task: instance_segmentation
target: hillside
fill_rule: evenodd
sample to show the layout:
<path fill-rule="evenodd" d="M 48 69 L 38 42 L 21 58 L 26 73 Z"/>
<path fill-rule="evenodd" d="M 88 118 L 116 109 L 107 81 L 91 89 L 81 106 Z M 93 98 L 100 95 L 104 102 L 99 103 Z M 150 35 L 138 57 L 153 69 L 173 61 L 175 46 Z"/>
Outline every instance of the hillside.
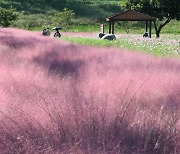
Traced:
<path fill-rule="evenodd" d="M 65 7 L 70 9 L 74 11 L 76 16 L 76 19 L 81 20 L 85 20 L 85 23 L 89 22 L 92 24 L 97 23 L 95 22 L 105 20 L 106 17 L 113 14 L 121 11 L 121 9 L 118 5 L 119 1 L 114 1 L 116 0 L 110 1 L 105 1 L 85 0 L 74 0 L 76 1 L 64 0 L 62 3 L 62 0 L 35 0 L 37 1 L 31 0 L 0 0 L 0 6 L 7 8 L 13 7 L 14 8 L 20 13 L 19 24 L 21 19 L 21 24 L 33 24 L 34 21 L 35 26 L 39 26 L 40 24 L 47 23 L 53 16 L 57 11 L 62 11 Z M 37 18 L 39 23 L 39 24 L 35 22 Z M 36 17 L 36 19 L 33 18 Z"/>
<path fill-rule="evenodd" d="M 7 8 L 12 6 L 12 7 L 17 9 L 17 11 L 22 12 L 22 11 L 27 14 L 37 14 L 54 15 L 52 14 L 56 11 L 60 11 L 64 8 L 66 7 L 73 10 L 76 13 L 77 17 L 81 17 L 98 18 L 102 18 L 102 15 L 106 15 L 110 13 L 110 14 L 121 11 L 120 10 L 120 8 L 118 5 L 119 1 L 104 1 L 84 0 L 74 0 L 76 1 L 64 0 L 62 3 L 62 0 L 51 0 L 53 1 L 47 0 L 35 0 L 37 1 L 31 0 L 0 0 L 0 3 L 2 7 L 6 7 Z"/>
<path fill-rule="evenodd" d="M 11 7 L 16 9 L 19 15 L 19 19 L 11 26 L 15 27 L 29 29 L 41 29 L 47 25 L 52 26 L 52 20 L 54 16 L 58 11 L 62 11 L 64 8 L 68 8 L 74 11 L 75 15 L 75 19 L 71 20 L 71 26 L 69 30 L 72 31 L 99 31 L 99 25 L 101 22 L 105 22 L 106 17 L 110 16 L 123 11 L 119 4 L 125 0 L 68 0 L 15 0 L 0 0 L 0 6 L 4 8 L 11 8 Z M 129 31 L 131 28 L 133 32 L 133 30 L 142 29 L 141 32 L 144 31 L 144 23 L 140 22 L 126 23 L 122 22 L 118 26 L 123 29 L 122 32 Z M 180 33 L 179 26 L 180 28 L 180 22 L 173 21 L 165 27 L 162 31 L 164 33 Z"/>

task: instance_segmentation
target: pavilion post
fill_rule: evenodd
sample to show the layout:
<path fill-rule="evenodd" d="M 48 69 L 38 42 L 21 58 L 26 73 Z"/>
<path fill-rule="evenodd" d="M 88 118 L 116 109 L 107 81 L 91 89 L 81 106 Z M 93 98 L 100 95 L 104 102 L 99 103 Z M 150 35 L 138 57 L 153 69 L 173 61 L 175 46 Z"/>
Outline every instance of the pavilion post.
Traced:
<path fill-rule="evenodd" d="M 146 26 L 145 24 L 146 31 L 144 32 L 148 32 L 148 21 L 146 21 Z"/>
<path fill-rule="evenodd" d="M 152 27 L 151 29 L 152 25 L 152 21 L 150 21 L 150 25 L 149 32 L 149 36 L 151 39 L 151 31 Z"/>
<path fill-rule="evenodd" d="M 114 21 L 112 21 L 112 34 L 114 34 Z"/>
<path fill-rule="evenodd" d="M 111 34 L 111 21 L 109 21 L 109 34 Z"/>

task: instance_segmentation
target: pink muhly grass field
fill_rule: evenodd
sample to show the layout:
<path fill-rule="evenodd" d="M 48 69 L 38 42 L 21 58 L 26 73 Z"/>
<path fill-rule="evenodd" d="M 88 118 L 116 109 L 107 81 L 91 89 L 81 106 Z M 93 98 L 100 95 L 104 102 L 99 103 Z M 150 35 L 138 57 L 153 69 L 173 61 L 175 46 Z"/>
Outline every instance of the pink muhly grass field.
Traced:
<path fill-rule="evenodd" d="M 179 59 L 158 58 L 133 51 L 128 51 L 123 49 L 87 46 L 77 45 L 60 40 L 48 37 L 43 37 L 40 33 L 10 28 L 1 28 L 0 31 L 0 140 L 0 151 L 3 153 L 125 153 L 178 153 L 180 150 L 180 123 L 179 119 L 180 113 L 180 63 Z"/>

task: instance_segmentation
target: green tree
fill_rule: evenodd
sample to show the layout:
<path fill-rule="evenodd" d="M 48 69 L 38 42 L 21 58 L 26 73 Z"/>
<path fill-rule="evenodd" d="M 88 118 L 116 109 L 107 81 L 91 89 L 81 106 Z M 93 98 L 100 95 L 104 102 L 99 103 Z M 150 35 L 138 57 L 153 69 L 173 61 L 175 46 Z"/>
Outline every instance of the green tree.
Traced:
<path fill-rule="evenodd" d="M 156 37 L 160 37 L 160 33 L 163 27 L 167 24 L 173 19 L 179 20 L 180 18 L 180 1 L 178 0 L 126 0 L 125 7 L 129 9 L 133 9 L 147 14 L 152 16 L 158 19 L 159 21 L 159 23 L 158 26 L 156 21 L 155 23 Z"/>
<path fill-rule="evenodd" d="M 67 8 L 64 8 L 62 12 L 60 12 L 56 13 L 54 18 L 53 19 L 54 23 L 62 26 L 67 27 L 71 24 L 71 20 L 75 17 L 75 15 L 74 11 Z"/>
<path fill-rule="evenodd" d="M 16 14 L 14 9 L 8 9 L 0 8 L 0 25 L 4 27 L 8 27 L 9 26 L 16 20 L 17 20 L 18 15 Z"/>

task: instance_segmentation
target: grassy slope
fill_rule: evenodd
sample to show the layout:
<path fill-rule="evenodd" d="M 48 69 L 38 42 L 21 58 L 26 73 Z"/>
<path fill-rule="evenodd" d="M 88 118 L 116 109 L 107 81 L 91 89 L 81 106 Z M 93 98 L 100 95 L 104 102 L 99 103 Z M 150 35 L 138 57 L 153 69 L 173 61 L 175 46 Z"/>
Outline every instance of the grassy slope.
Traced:
<path fill-rule="evenodd" d="M 32 29 L 42 29 L 43 26 L 48 25 L 50 24 L 50 20 L 51 20 L 53 16 L 57 11 L 61 11 L 64 7 L 74 10 L 75 14 L 76 14 L 76 18 L 73 22 L 76 26 L 71 27 L 68 31 L 99 31 L 99 24 L 101 22 L 105 22 L 105 18 L 114 14 L 118 13 L 122 11 L 121 8 L 117 5 L 119 4 L 119 0 L 108 1 L 106 0 L 97 1 L 93 0 L 77 0 L 73 1 L 69 0 L 56 0 L 48 1 L 50 0 L 35 0 L 37 1 L 31 0 L 0 0 L 0 6 L 4 7 L 9 8 L 11 7 L 16 8 L 19 13 L 19 20 L 13 25 L 21 28 Z M 130 24 L 124 24 L 120 26 L 117 30 L 119 31 L 117 32 L 124 32 L 130 29 L 130 32 L 140 32 L 140 33 L 144 32 L 144 24 L 134 22 L 136 23 Z M 173 21 L 161 31 L 164 33 L 180 33 L 180 22 Z M 89 27 L 82 25 L 88 25 L 86 24 L 90 25 L 94 25 Z M 96 27 L 94 24 L 98 24 Z M 128 29 L 126 28 L 129 27 Z"/>
<path fill-rule="evenodd" d="M 94 37 L 90 36 L 87 39 L 88 35 L 87 33 L 87 37 L 79 37 L 77 36 L 73 37 L 68 35 L 68 38 L 65 33 L 63 37 L 61 38 L 63 39 L 72 42 L 80 44 L 90 45 L 97 46 L 112 46 L 134 50 L 140 51 L 152 54 L 158 56 L 173 56 L 178 57 L 180 53 L 179 37 L 180 36 L 171 34 L 166 34 L 162 35 L 161 39 L 157 39 L 154 35 L 153 38 L 149 39 L 148 38 L 146 39 L 141 36 L 143 35 L 139 35 L 135 34 L 134 35 L 130 34 L 122 34 L 119 36 L 118 36 L 116 41 L 109 41 L 98 39 L 93 36 Z"/>
<path fill-rule="evenodd" d="M 75 13 L 78 20 L 84 20 L 94 24 L 97 20 L 103 20 L 108 16 L 118 12 L 121 10 L 119 6 L 117 6 L 117 1 L 116 3 L 112 3 L 112 1 L 104 3 L 105 2 L 100 2 L 92 1 L 91 3 L 84 1 L 86 2 L 81 2 L 81 0 L 71 1 L 66 1 L 56 0 L 52 1 L 44 0 L 39 0 L 35 1 L 29 0 L 29 3 L 24 2 L 26 1 L 20 0 L 0 0 L 0 4 L 4 7 L 8 7 L 12 6 L 17 9 L 17 11 L 21 13 L 20 19 L 24 20 L 26 20 L 22 18 L 27 18 L 31 20 L 33 20 L 34 16 L 38 18 L 38 20 L 41 24 L 47 22 L 48 22 L 48 18 L 50 18 L 54 15 L 56 11 L 60 11 L 65 7 L 74 10 Z"/>

